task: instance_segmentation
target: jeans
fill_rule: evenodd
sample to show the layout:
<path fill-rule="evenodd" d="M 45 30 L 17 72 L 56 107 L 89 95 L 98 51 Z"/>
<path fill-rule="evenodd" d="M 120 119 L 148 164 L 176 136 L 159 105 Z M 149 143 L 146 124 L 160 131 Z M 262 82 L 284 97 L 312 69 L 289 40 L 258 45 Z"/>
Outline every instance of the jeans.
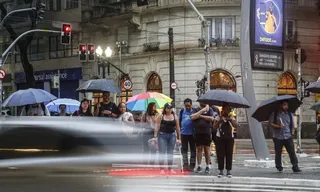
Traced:
<path fill-rule="evenodd" d="M 190 168 L 194 168 L 196 163 L 196 146 L 193 135 L 181 135 L 182 148 L 181 150 L 183 158 L 183 165 L 184 169 Z M 190 159 L 190 163 L 189 165 L 188 156 L 188 151 L 190 145 L 190 150 L 191 154 Z"/>
<path fill-rule="evenodd" d="M 291 138 L 282 140 L 274 138 L 273 138 L 275 150 L 275 160 L 276 168 L 278 169 L 282 169 L 282 161 L 281 159 L 283 145 L 285 147 L 289 155 L 291 163 L 293 167 L 293 169 L 298 168 L 298 160 L 295 153 L 294 148 L 294 144 L 292 136 Z"/>
<path fill-rule="evenodd" d="M 162 170 L 163 168 L 163 167 L 165 159 L 165 155 L 167 155 L 167 157 L 168 169 L 172 169 L 173 159 L 173 153 L 176 141 L 176 134 L 174 133 L 166 133 L 160 132 L 158 136 L 159 155 L 159 163 L 161 167 Z"/>
<path fill-rule="evenodd" d="M 230 171 L 232 168 L 233 155 L 234 139 L 232 138 L 227 139 L 223 138 L 217 137 L 217 141 L 216 139 L 217 144 L 216 148 L 218 163 L 218 169 L 220 170 L 224 170 L 224 162 L 226 159 L 226 170 Z"/>
<path fill-rule="evenodd" d="M 149 147 L 148 140 L 152 139 L 154 135 L 154 131 L 150 129 L 150 130 L 144 132 L 142 137 L 143 141 L 143 150 L 145 155 L 149 155 L 149 159 L 145 160 L 144 163 L 152 165 L 154 165 L 156 160 L 156 150 L 152 148 Z"/>

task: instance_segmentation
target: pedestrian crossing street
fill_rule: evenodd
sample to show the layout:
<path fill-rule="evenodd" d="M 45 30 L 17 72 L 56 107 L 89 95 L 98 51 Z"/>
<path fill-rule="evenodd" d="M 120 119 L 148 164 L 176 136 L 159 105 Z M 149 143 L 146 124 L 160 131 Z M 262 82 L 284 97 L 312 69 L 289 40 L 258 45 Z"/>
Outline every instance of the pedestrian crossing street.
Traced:
<path fill-rule="evenodd" d="M 193 176 L 178 176 L 158 177 L 126 178 L 112 178 L 110 184 L 103 185 L 108 191 L 127 192 L 168 192 L 168 191 L 172 192 L 195 191 L 199 192 L 218 191 L 228 191 L 232 192 L 239 191 L 244 191 L 248 192 L 250 191 L 269 192 L 280 191 L 284 192 L 299 191 L 307 192 L 320 191 L 320 182 L 313 180 L 291 179 L 260 178 L 246 177 L 223 178 L 219 178 L 211 176 Z"/>

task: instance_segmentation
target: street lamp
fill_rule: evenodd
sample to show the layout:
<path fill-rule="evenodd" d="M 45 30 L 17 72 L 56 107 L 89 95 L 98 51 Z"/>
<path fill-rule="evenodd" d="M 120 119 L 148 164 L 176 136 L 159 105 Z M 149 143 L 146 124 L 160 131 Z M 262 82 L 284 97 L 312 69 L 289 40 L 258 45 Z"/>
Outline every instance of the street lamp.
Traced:
<path fill-rule="evenodd" d="M 110 47 L 107 47 L 105 51 L 105 54 L 107 58 L 110 58 L 112 54 L 113 51 L 112 51 Z"/>
<path fill-rule="evenodd" d="M 101 46 L 98 46 L 96 50 L 96 53 L 98 57 L 101 57 L 102 55 L 103 50 L 102 50 Z"/>

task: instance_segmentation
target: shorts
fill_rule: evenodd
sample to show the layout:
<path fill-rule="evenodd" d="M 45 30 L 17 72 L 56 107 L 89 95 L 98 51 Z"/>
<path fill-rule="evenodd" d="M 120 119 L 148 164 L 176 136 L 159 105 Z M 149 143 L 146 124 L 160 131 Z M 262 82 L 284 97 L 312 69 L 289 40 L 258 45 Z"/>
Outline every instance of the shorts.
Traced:
<path fill-rule="evenodd" d="M 206 146 L 210 147 L 211 145 L 211 134 L 204 134 L 200 133 L 202 134 L 198 133 L 200 134 L 195 134 L 194 137 L 194 141 L 195 139 L 196 146 Z"/>

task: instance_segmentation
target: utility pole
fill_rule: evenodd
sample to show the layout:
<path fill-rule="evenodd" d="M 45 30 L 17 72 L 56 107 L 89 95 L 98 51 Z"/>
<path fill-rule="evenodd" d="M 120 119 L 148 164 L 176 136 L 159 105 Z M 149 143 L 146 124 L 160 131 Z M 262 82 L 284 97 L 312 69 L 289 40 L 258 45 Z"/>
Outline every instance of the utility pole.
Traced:
<path fill-rule="evenodd" d="M 205 42 L 204 51 L 205 58 L 205 62 L 206 68 L 204 78 L 206 81 L 206 90 L 203 92 L 205 92 L 208 90 L 210 90 L 210 39 L 209 26 L 208 22 L 201 13 L 200 13 L 191 0 L 187 0 L 192 9 L 195 11 L 198 16 L 199 20 L 201 21 L 202 27 L 202 32 L 203 36 L 202 37 Z"/>
<path fill-rule="evenodd" d="M 303 97 L 302 92 L 302 83 L 301 66 L 301 48 L 298 48 L 296 51 L 296 53 L 298 57 L 297 59 L 298 63 L 298 80 L 297 91 L 297 95 L 299 100 L 302 101 Z M 302 153 L 301 144 L 301 134 L 302 118 L 301 105 L 298 109 L 298 120 L 297 137 L 297 153 Z"/>
<path fill-rule="evenodd" d="M 170 83 L 170 97 L 172 100 L 172 104 L 174 108 L 175 106 L 175 90 L 171 88 L 171 84 L 175 82 L 175 78 L 174 61 L 174 53 L 173 36 L 173 28 L 169 28 L 168 32 L 169 40 L 169 65 Z"/>
<path fill-rule="evenodd" d="M 60 87 L 61 85 L 60 78 L 61 80 L 60 75 L 60 70 L 58 70 L 58 75 L 59 79 L 58 77 L 59 82 L 58 91 L 58 98 L 60 98 L 60 89 L 61 91 Z"/>
<path fill-rule="evenodd" d="M 250 131 L 251 135 L 252 144 L 255 152 L 256 158 L 260 160 L 266 160 L 270 158 L 270 153 L 269 153 L 263 130 L 261 123 L 254 119 L 252 115 L 255 111 L 257 107 L 256 99 L 254 89 L 252 75 L 252 70 L 250 48 L 250 12 L 255 10 L 251 10 L 251 0 L 242 0 L 241 15 L 240 43 L 241 65 L 241 73 L 242 81 L 243 95 L 248 101 L 251 107 L 247 111 L 247 118 Z"/>

